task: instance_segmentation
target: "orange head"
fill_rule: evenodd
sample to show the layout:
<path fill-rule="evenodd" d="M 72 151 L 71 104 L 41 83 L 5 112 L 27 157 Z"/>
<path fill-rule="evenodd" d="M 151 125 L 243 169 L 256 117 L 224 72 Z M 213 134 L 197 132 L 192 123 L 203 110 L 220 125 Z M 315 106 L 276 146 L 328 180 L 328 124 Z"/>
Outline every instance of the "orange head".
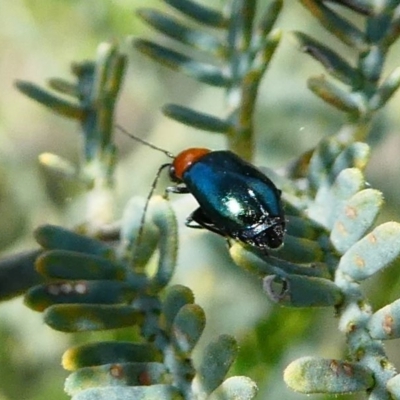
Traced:
<path fill-rule="evenodd" d="M 202 148 L 190 148 L 183 151 L 177 155 L 172 163 L 171 170 L 171 177 L 172 179 L 181 181 L 183 177 L 184 172 L 194 163 L 200 159 L 211 151 L 210 149 Z"/>

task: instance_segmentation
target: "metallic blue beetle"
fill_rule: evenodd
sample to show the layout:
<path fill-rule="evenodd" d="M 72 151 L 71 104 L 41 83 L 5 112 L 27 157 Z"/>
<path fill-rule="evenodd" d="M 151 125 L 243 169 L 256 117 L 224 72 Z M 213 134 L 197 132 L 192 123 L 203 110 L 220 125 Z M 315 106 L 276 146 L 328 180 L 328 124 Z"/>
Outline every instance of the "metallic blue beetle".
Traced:
<path fill-rule="evenodd" d="M 232 238 L 253 246 L 265 252 L 269 249 L 278 248 L 282 244 L 285 231 L 285 218 L 281 201 L 281 191 L 277 189 L 273 182 L 259 170 L 230 151 L 214 151 L 204 148 L 190 148 L 181 152 L 176 156 L 165 150 L 127 132 L 123 127 L 116 125 L 118 129 L 128 136 L 137 141 L 165 154 L 174 160 L 170 163 L 161 165 L 154 181 L 146 203 L 142 218 L 141 229 L 143 228 L 145 215 L 149 200 L 155 188 L 161 172 L 164 168 L 169 168 L 170 179 L 178 185 L 167 188 L 167 192 L 180 193 L 191 193 L 200 205 L 187 219 L 186 225 L 195 228 L 204 228 L 228 238 Z"/>
<path fill-rule="evenodd" d="M 285 218 L 281 201 L 281 191 L 277 189 L 273 182 L 259 170 L 230 151 L 213 151 L 202 148 L 190 148 L 177 155 L 169 166 L 171 180 L 179 184 L 168 188 L 168 192 L 181 193 L 191 193 L 200 205 L 187 219 L 186 225 L 190 227 L 205 228 L 222 236 L 236 239 L 265 251 L 271 248 L 278 248 L 282 243 L 285 230 Z"/>

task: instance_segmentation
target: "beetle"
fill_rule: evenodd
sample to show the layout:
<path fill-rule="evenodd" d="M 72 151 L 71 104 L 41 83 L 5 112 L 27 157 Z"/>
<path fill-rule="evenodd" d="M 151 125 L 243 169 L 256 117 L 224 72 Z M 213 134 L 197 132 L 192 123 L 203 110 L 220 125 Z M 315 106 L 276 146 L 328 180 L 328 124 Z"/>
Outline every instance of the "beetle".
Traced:
<path fill-rule="evenodd" d="M 285 230 L 285 217 L 281 200 L 281 192 L 269 178 L 258 169 L 232 152 L 227 150 L 215 151 L 204 148 L 190 148 L 183 151 L 176 156 L 143 140 L 132 135 L 122 128 L 118 126 L 123 132 L 136 140 L 164 153 L 174 161 L 161 165 L 152 186 L 148 199 L 150 199 L 162 170 L 168 167 L 170 179 L 175 185 L 167 187 L 166 192 L 177 193 L 190 193 L 200 205 L 187 219 L 186 226 L 193 228 L 204 228 L 227 238 L 235 239 L 259 249 L 265 252 L 269 249 L 274 249 L 282 246 Z"/>

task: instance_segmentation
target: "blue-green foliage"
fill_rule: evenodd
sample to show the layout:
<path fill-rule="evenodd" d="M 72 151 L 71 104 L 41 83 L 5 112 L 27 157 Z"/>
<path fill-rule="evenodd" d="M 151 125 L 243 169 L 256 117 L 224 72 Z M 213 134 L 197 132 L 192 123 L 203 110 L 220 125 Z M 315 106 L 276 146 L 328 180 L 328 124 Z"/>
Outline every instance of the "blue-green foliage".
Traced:
<path fill-rule="evenodd" d="M 51 282 L 31 288 L 25 296 L 26 304 L 35 310 L 43 311 L 45 322 L 54 329 L 65 332 L 97 331 L 125 327 L 139 327 L 142 342 L 102 342 L 79 346 L 68 350 L 63 357 L 63 364 L 66 369 L 73 371 L 66 381 L 65 389 L 74 399 L 125 398 L 130 396 L 144 399 L 201 397 L 209 394 L 216 398 L 228 398 L 239 391 L 243 394 L 241 398 L 252 398 L 256 390 L 255 384 L 247 378 L 237 377 L 223 380 L 235 357 L 237 344 L 232 337 L 222 335 L 206 349 L 203 360 L 197 371 L 192 364 L 190 356 L 201 335 L 205 325 L 205 315 L 201 307 L 194 303 L 194 297 L 190 290 L 183 286 L 171 286 L 162 297 L 160 293 L 171 279 L 177 257 L 177 229 L 175 219 L 167 201 L 160 198 L 154 198 L 150 203 L 148 212 L 151 222 L 145 228 L 144 237 L 155 234 L 159 256 L 156 271 L 150 278 L 141 267 L 150 253 L 136 251 L 141 245 L 141 237 L 132 237 L 129 227 L 138 232 L 140 221 L 137 217 L 138 213 L 126 213 L 134 216 L 133 220 L 125 219 L 119 246 L 113 247 L 102 242 L 55 226 L 42 226 L 36 232 L 36 238 L 43 248 L 43 252 L 36 260 L 36 268 Z M 134 201 L 130 206 L 139 209 Z"/>
<path fill-rule="evenodd" d="M 309 79 L 309 88 L 320 98 L 345 113 L 346 123 L 338 134 L 324 139 L 311 150 L 286 167 L 284 174 L 268 173 L 281 189 L 287 218 L 287 229 L 284 247 L 267 255 L 231 242 L 230 255 L 234 263 L 263 280 L 259 287 L 273 302 L 289 307 L 330 307 L 336 310 L 340 331 L 346 336 L 348 351 L 346 359 L 325 359 L 315 356 L 304 357 L 294 361 L 285 369 L 284 378 L 289 387 L 298 392 L 336 394 L 364 392 L 372 399 L 400 398 L 399 378 L 380 341 L 400 337 L 400 308 L 398 300 L 374 312 L 359 285 L 392 263 L 400 254 L 400 223 L 388 222 L 375 226 L 376 219 L 383 206 L 383 194 L 365 184 L 364 172 L 371 150 L 365 142 L 374 113 L 388 101 L 400 84 L 399 68 L 383 80 L 381 76 L 386 55 L 399 34 L 400 1 L 358 0 L 334 1 L 300 0 L 325 28 L 354 51 L 357 61 L 354 65 L 337 52 L 304 33 L 294 33 L 301 49 L 315 58 L 340 85 L 323 76 Z M 198 364 L 194 365 L 191 356 L 205 327 L 206 317 L 189 288 L 180 285 L 169 286 L 176 264 L 178 245 L 177 223 L 167 199 L 155 197 L 149 203 L 145 224 L 142 220 L 143 203 L 133 199 L 127 206 L 119 224 L 114 226 L 93 220 L 72 231 L 56 226 L 41 226 L 34 233 L 40 249 L 4 260 L 10 275 L 19 267 L 30 270 L 20 284 L 0 288 L 2 299 L 26 291 L 25 302 L 31 308 L 44 313 L 45 323 L 65 333 L 135 327 L 139 333 L 137 341 L 107 341 L 80 345 L 67 350 L 63 357 L 63 367 L 71 372 L 64 389 L 75 400 L 124 399 L 252 399 L 258 388 L 251 379 L 240 376 L 225 378 L 238 352 L 236 341 L 228 335 L 221 335 L 206 346 Z M 280 32 L 272 29 L 282 8 L 282 1 L 272 0 L 262 14 L 255 0 L 231 0 L 225 13 L 188 0 L 164 0 L 181 14 L 181 19 L 150 9 L 139 10 L 140 17 L 164 35 L 196 51 L 205 52 L 214 62 L 209 63 L 148 40 L 138 39 L 135 47 L 160 63 L 205 83 L 226 89 L 230 114 L 224 119 L 177 105 L 164 106 L 165 114 L 188 125 L 227 135 L 230 148 L 248 158 L 252 157 L 253 117 L 258 86 L 279 41 Z M 92 196 L 111 192 L 116 160 L 112 134 L 114 108 L 124 72 L 125 58 L 115 45 L 101 45 L 96 62 L 75 65 L 76 85 L 58 79 L 50 81 L 52 88 L 76 99 L 72 103 L 30 83 L 17 84 L 21 91 L 60 114 L 78 120 L 82 127 L 85 145 L 83 163 L 78 168 L 56 157 L 44 159 L 45 164 L 84 182 L 90 203 Z M 365 20 L 365 30 L 360 29 L 342 15 L 331 3 L 345 7 Z M 198 28 L 186 22 L 185 18 L 194 20 Z"/>
<path fill-rule="evenodd" d="M 135 41 L 135 47 L 143 53 L 167 67 L 187 75 L 203 83 L 225 89 L 230 110 L 230 114 L 226 118 L 222 118 L 196 111 L 184 106 L 173 104 L 166 105 L 163 109 L 164 114 L 187 125 L 213 132 L 224 133 L 229 141 L 229 147 L 244 158 L 251 159 L 254 143 L 253 113 L 257 92 L 262 78 L 280 40 L 281 34 L 279 30 L 272 30 L 282 8 L 283 0 L 272 0 L 264 11 L 259 10 L 262 18 L 256 20 L 257 1 L 232 1 L 227 3 L 227 11 L 223 13 L 188 0 L 169 0 L 164 1 L 186 17 L 209 29 L 196 29 L 187 22 L 177 19 L 153 9 L 141 9 L 138 15 L 148 24 L 166 36 L 185 46 L 193 52 L 189 55 L 141 38 Z M 199 60 L 203 55 L 212 60 L 206 63 Z M 198 58 L 192 55 L 200 53 Z M 209 32 L 210 27 L 215 29 Z"/>
<path fill-rule="evenodd" d="M 398 1 L 390 1 L 382 3 L 378 1 L 337 1 L 299 0 L 313 14 L 320 24 L 344 44 L 350 47 L 357 58 L 356 66 L 352 64 L 334 50 L 303 33 L 295 32 L 294 34 L 299 43 L 301 50 L 309 54 L 324 66 L 326 72 L 348 88 L 344 89 L 337 84 L 327 80 L 325 76 L 313 77 L 308 80 L 308 86 L 315 94 L 328 103 L 348 114 L 351 121 L 355 121 L 359 124 L 369 121 L 375 111 L 384 106 L 400 85 L 399 67 L 395 69 L 389 76 L 383 79 L 381 75 L 388 51 L 399 35 L 397 9 Z M 354 10 L 362 16 L 367 16 L 364 20 L 365 30 L 361 30 L 352 22 L 329 7 L 329 3 L 337 3 Z M 362 132 L 358 132 L 357 138 Z M 361 137 L 365 137 L 365 132 Z"/>

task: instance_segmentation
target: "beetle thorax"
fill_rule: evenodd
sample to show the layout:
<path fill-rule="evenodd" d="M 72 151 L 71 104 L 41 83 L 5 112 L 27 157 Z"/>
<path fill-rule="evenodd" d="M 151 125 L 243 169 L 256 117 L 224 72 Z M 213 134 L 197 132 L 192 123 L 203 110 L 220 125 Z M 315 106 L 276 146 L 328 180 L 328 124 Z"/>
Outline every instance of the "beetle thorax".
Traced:
<path fill-rule="evenodd" d="M 190 148 L 183 151 L 176 156 L 172 164 L 171 169 L 172 174 L 175 179 L 181 181 L 184 173 L 191 165 L 200 159 L 207 154 L 211 152 L 211 149 L 201 148 Z"/>

